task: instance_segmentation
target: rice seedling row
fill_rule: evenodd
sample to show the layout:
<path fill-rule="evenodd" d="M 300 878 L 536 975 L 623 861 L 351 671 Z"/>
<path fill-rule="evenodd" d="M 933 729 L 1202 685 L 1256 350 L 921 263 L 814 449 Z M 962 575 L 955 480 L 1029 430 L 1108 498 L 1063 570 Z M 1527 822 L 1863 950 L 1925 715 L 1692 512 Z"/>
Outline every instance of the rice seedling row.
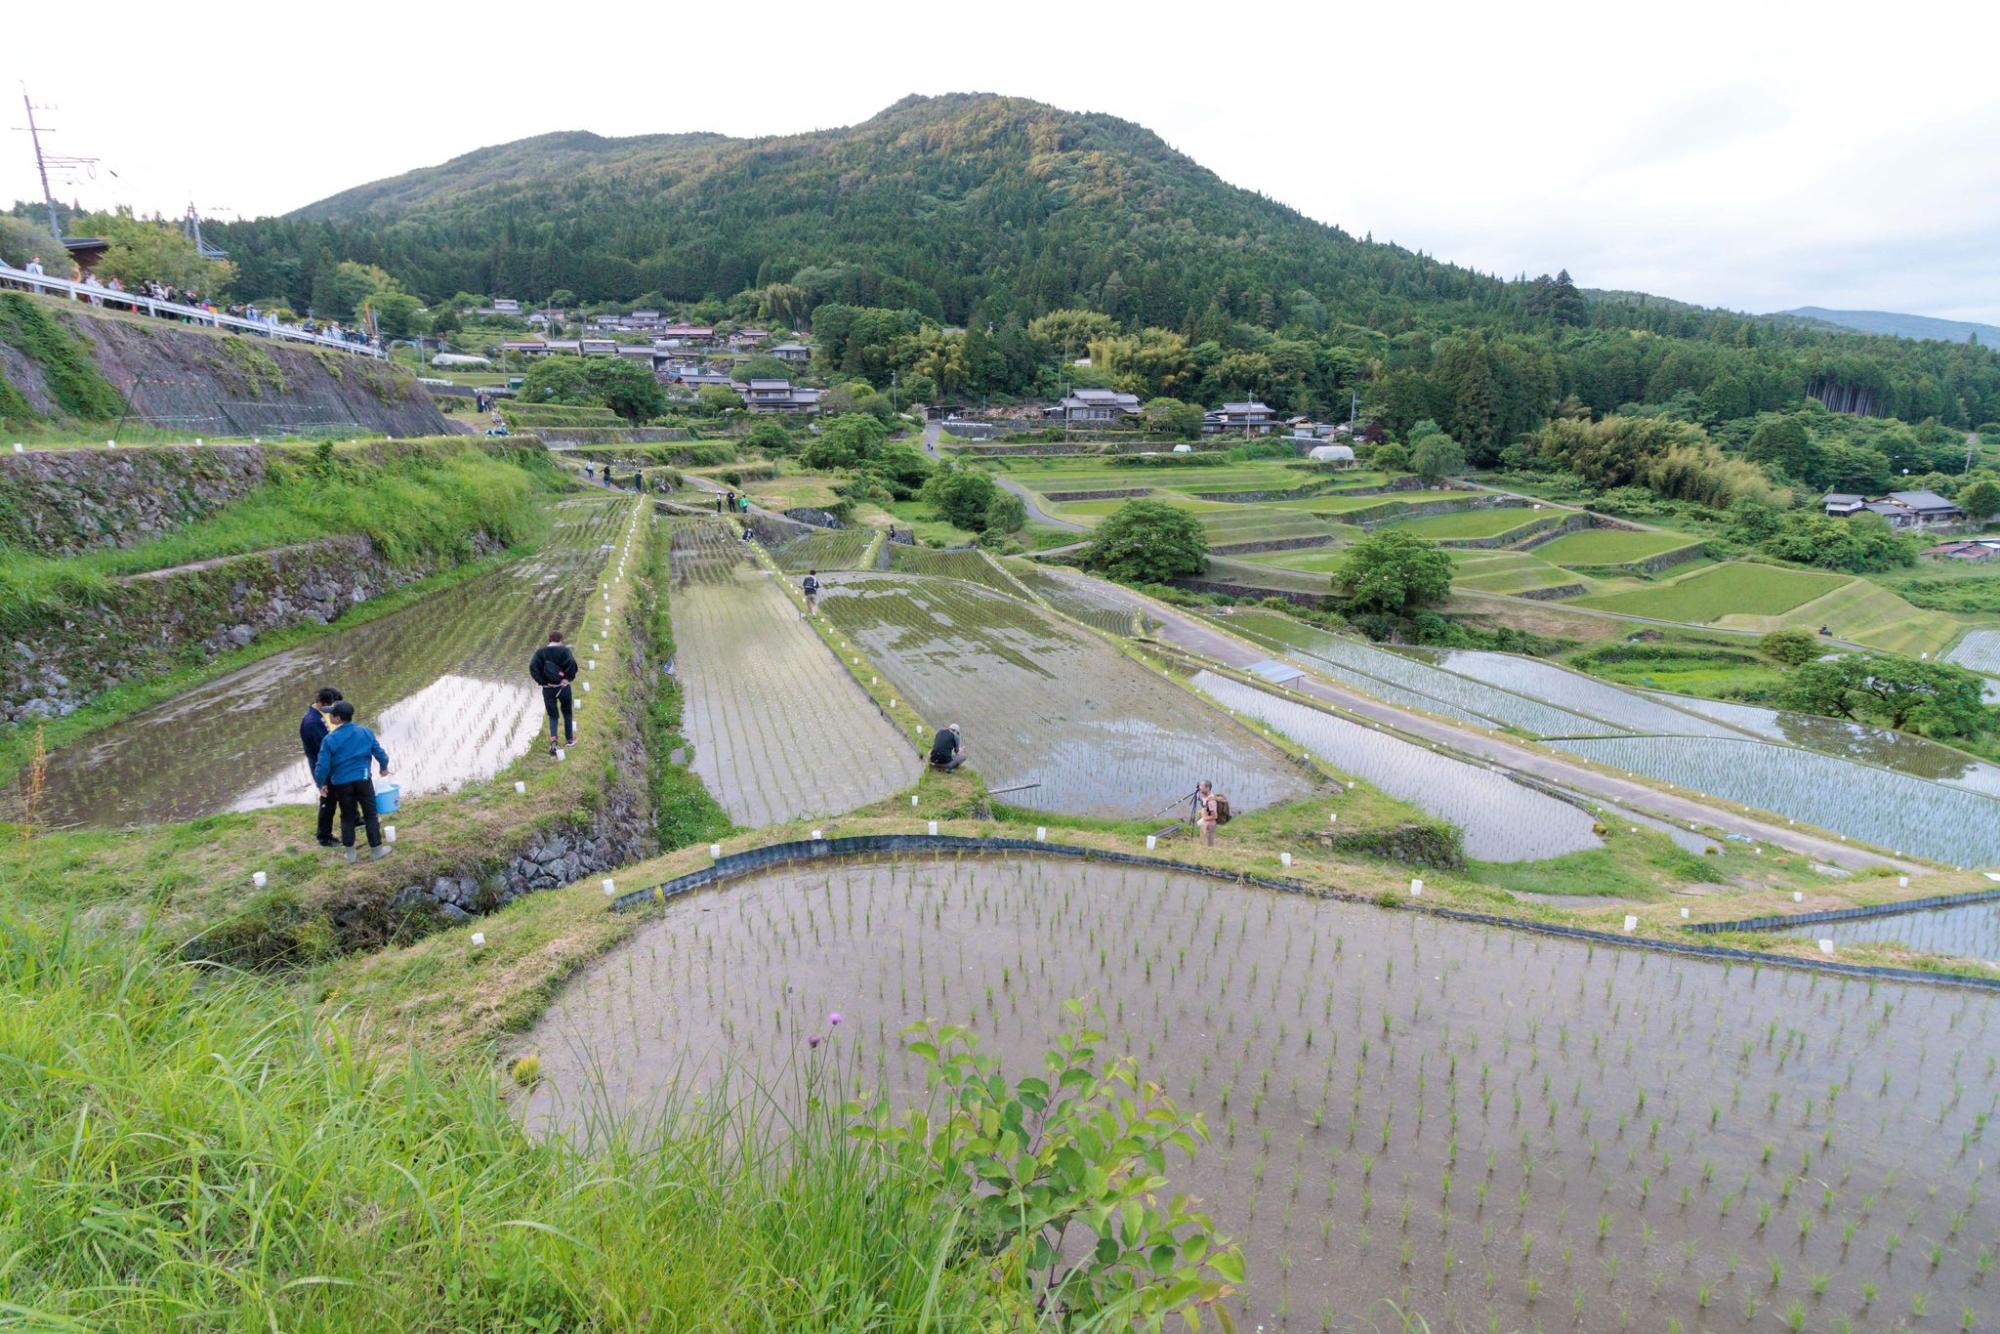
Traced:
<path fill-rule="evenodd" d="M 821 608 L 833 625 L 853 639 L 929 721 L 930 728 L 963 722 L 970 763 L 991 788 L 1038 785 L 1004 796 L 1011 805 L 1113 818 L 1171 815 L 1173 803 L 1207 777 L 1243 811 L 1303 797 L 1313 781 L 1257 736 L 1137 664 L 1098 637 L 1057 621 L 1017 597 L 957 579 L 856 575 L 830 586 Z"/>
<path fill-rule="evenodd" d="M 1957 665 L 1990 675 L 2000 675 L 2000 631 L 1977 629 L 1968 632 L 1946 655 L 1947 660 Z"/>
<path fill-rule="evenodd" d="M 1437 655 L 1440 667 L 1567 710 L 1582 713 L 1622 730 L 1643 734 L 1740 736 L 1721 720 L 1548 663 L 1501 652 L 1447 650 Z"/>
<path fill-rule="evenodd" d="M 942 859 L 791 869 L 673 904 L 568 989 L 533 1034 L 544 1078 L 525 1101 L 531 1124 L 585 1133 L 591 1111 L 652 1107 L 672 1085 L 720 1099 L 884 1092 L 907 1105 L 922 1099 L 922 1069 L 898 1031 L 920 1017 L 970 1025 L 1013 1078 L 1033 1074 L 1066 998 L 1085 998 L 1107 1040 L 1206 1122 L 1213 1139 L 1194 1158 L 1165 1165 L 1174 1190 L 1192 1190 L 1245 1251 L 1249 1278 L 1235 1314 L 1244 1329 L 1394 1327 L 1405 1312 L 1437 1329 L 1550 1327 L 1715 1330 L 1886 1328 L 1929 1310 L 1920 1327 L 1990 1329 L 2000 1325 L 2000 1288 L 1991 1273 L 2000 1238 L 1985 1132 L 2000 1094 L 1995 997 L 1629 951 L 1219 883 L 1190 875 L 1059 861 Z"/>
<path fill-rule="evenodd" d="M 1012 598 L 1020 598 L 1020 589 L 999 572 L 985 555 L 976 549 L 941 550 L 898 543 L 888 545 L 890 570 L 899 572 L 956 579 L 979 584 Z"/>
<path fill-rule="evenodd" d="M 299 716 L 311 692 L 324 684 L 341 688 L 393 758 L 396 781 L 406 796 L 445 791 L 498 772 L 530 746 L 543 719 L 539 693 L 526 678 L 527 661 L 553 627 L 575 632 L 628 508 L 614 498 L 559 503 L 549 537 L 538 552 L 367 623 L 271 656 L 95 733 L 51 755 L 42 811 L 50 824 L 112 826 L 166 822 L 316 799 L 297 741 Z M 201 745 L 188 745 L 190 728 L 200 730 Z"/>
<path fill-rule="evenodd" d="M 676 645 L 676 671 L 685 693 L 683 730 L 694 751 L 690 765 L 736 823 L 753 828 L 813 815 L 829 815 L 877 801 L 916 781 L 921 769 L 914 750 L 885 719 L 771 580 L 746 562 L 738 562 L 727 579 L 695 583 L 674 593 L 671 606 Z"/>
<path fill-rule="evenodd" d="M 803 573 L 811 569 L 856 569 L 875 536 L 874 529 L 857 528 L 832 530 L 807 535 L 785 545 L 772 553 L 780 568 L 789 573 Z"/>
<path fill-rule="evenodd" d="M 2000 863 L 2000 801 L 1966 790 L 1811 752 L 1759 741 L 1704 737 L 1563 738 L 1547 743 L 1599 763 L 1773 813 L 1885 848 L 1959 866 Z"/>
<path fill-rule="evenodd" d="M 1534 861 L 1600 846 L 1590 814 L 1486 768 L 1214 673 L 1199 672 L 1193 683 L 1224 706 L 1276 729 L 1322 761 L 1461 829 L 1468 858 L 1501 862 Z"/>
<path fill-rule="evenodd" d="M 1432 702 L 1419 705 L 1479 725 L 1513 726 L 1537 736 L 1606 735 L 1624 730 L 1618 726 L 1535 700 L 1347 637 L 1335 635 L 1270 612 L 1250 611 L 1230 615 L 1226 623 L 1237 632 L 1283 646 L 1286 655 L 1316 671 L 1325 672 L 1373 694 L 1381 684 Z"/>
<path fill-rule="evenodd" d="M 1129 604 L 1094 587 L 1089 580 L 1018 559 L 1009 559 L 1005 566 L 1023 585 L 1055 610 L 1095 629 L 1118 636 L 1131 636 L 1135 631 L 1135 612 Z"/>
<path fill-rule="evenodd" d="M 1785 930 L 1778 934 L 1805 939 L 1831 939 L 1837 947 L 1860 944 L 1896 946 L 1933 955 L 2000 963 L 2000 900 L 1981 903 L 1813 924 Z"/>
<path fill-rule="evenodd" d="M 1756 736 L 1937 781 L 2000 798 L 2000 767 L 1919 736 L 1844 720 L 1782 711 L 1758 706 L 1684 696 L 1663 697 L 1681 709 L 1701 713 Z"/>

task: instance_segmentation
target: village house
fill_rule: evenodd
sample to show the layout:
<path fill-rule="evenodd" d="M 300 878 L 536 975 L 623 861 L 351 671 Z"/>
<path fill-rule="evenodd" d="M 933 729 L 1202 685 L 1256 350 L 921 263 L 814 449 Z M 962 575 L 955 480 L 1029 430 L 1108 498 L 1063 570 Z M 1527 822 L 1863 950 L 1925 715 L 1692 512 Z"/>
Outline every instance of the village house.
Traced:
<path fill-rule="evenodd" d="M 741 390 L 745 407 L 752 412 L 779 413 L 814 413 L 819 410 L 820 390 L 806 387 L 795 387 L 788 379 L 751 379 Z"/>
<path fill-rule="evenodd" d="M 1139 413 L 1140 403 L 1137 395 L 1104 389 L 1079 389 L 1072 392 L 1049 410 L 1048 415 L 1056 417 L 1068 424 L 1100 424 L 1116 422 Z"/>
<path fill-rule="evenodd" d="M 777 345 L 769 350 L 770 355 L 790 365 L 806 365 L 811 359 L 811 349 L 806 345 L 792 340 Z"/>
<path fill-rule="evenodd" d="M 585 356 L 612 356 L 618 353 L 620 345 L 614 339 L 593 339 L 588 338 L 580 340 L 579 353 Z"/>
<path fill-rule="evenodd" d="M 681 322 L 668 325 L 657 332 L 661 338 L 682 347 L 711 345 L 714 340 L 714 329 L 710 327 Z"/>
<path fill-rule="evenodd" d="M 1274 410 L 1259 401 L 1223 403 L 1219 408 L 1205 413 L 1203 427 L 1204 433 L 1241 432 L 1247 434 L 1268 434 L 1276 422 Z"/>
<path fill-rule="evenodd" d="M 1928 490 L 1894 491 L 1882 497 L 1871 499 L 1849 493 L 1831 493 L 1823 498 L 1823 512 L 1832 517 L 1844 517 L 1863 512 L 1878 514 L 1895 529 L 1935 527 L 1959 523 L 1964 519 L 1964 512 L 1956 504 Z"/>
<path fill-rule="evenodd" d="M 547 340 L 519 340 L 505 341 L 500 344 L 500 349 L 503 354 L 514 354 L 533 357 L 548 355 L 551 349 Z"/>
<path fill-rule="evenodd" d="M 494 298 L 489 306 L 478 308 L 477 313 L 483 315 L 519 316 L 521 312 L 519 299 Z"/>
<path fill-rule="evenodd" d="M 1975 563 L 2000 562 L 2000 538 L 1985 538 L 1964 541 L 1948 542 L 1925 549 L 1921 554 L 1925 558 Z"/>

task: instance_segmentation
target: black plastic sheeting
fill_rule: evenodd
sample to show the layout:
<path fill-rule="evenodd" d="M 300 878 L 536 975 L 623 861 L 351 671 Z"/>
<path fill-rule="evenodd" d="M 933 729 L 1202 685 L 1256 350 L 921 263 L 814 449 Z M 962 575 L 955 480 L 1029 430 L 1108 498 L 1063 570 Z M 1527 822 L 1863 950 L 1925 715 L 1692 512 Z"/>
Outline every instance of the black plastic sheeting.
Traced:
<path fill-rule="evenodd" d="M 1388 899 L 1312 887 L 1297 881 L 1226 872 L 1158 857 L 1032 840 L 935 835 L 881 834 L 775 843 L 718 858 L 710 867 L 615 897 L 611 909 L 622 912 L 671 899 L 776 867 L 815 861 L 920 853 L 1029 854 L 1159 869 L 1316 898 L 1424 913 L 1442 919 L 1630 949 L 1642 949 L 1706 960 L 1798 969 L 1843 977 L 1954 986 L 2000 993 L 2000 979 L 1958 976 L 1892 967 L 1853 964 L 1609 932 L 1421 904 L 1414 900 Z M 1886 907 L 1756 920 L 1793 926 L 1840 917 L 1907 911 L 1920 907 L 1970 903 L 2000 896 L 2000 890 L 1972 895 L 1947 896 Z M 1699 924 L 1681 929 L 1696 933 L 1761 929 L 1754 923 Z"/>
<path fill-rule="evenodd" d="M 2000 889 L 1929 897 L 1873 906 L 1816 911 L 1790 915 L 1775 915 L 1729 922 L 1692 924 L 1682 929 L 1697 933 L 1754 932 L 1785 929 L 1817 924 L 1895 916 L 1922 911 L 1975 905 L 2000 899 Z"/>

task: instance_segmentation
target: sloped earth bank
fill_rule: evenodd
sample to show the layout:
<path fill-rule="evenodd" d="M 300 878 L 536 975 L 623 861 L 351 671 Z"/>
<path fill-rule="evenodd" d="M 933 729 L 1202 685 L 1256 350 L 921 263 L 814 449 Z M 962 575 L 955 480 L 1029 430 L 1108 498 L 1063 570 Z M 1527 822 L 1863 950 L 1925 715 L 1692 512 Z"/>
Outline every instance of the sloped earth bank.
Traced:
<path fill-rule="evenodd" d="M 1186 799 L 1200 779 L 1211 779 L 1237 810 L 1249 811 L 1302 798 L 1316 786 L 1313 777 L 1247 729 L 1135 663 L 1094 635 L 1061 623 L 1025 602 L 955 578 L 861 574 L 833 576 L 821 612 L 860 646 L 935 728 L 962 722 L 970 762 L 992 790 L 1031 785 L 1002 795 L 1009 804 L 1076 815 L 1131 818 L 1186 816 Z"/>
<path fill-rule="evenodd" d="M 407 797 L 446 790 L 497 773 L 532 744 L 543 721 L 540 694 L 527 677 L 527 661 L 552 628 L 574 629 L 608 549 L 617 538 L 626 509 L 614 500 L 563 501 L 548 542 L 539 553 L 367 624 L 273 656 L 105 729 L 50 756 L 42 810 L 46 824 L 114 827 L 165 822 L 315 799 L 296 730 L 303 710 L 317 688 L 333 685 L 356 705 L 358 719 L 376 731 L 393 762 L 392 779 Z M 587 694 L 580 694 L 579 728 L 592 725 Z"/>
<path fill-rule="evenodd" d="M 677 534 L 672 618 L 676 648 L 675 671 L 684 691 L 683 731 L 692 746 L 691 767 L 738 825 L 758 827 L 807 816 L 830 815 L 873 803 L 918 780 L 920 758 L 808 626 L 782 591 L 735 549 L 738 544 L 711 524 L 694 533 Z"/>
<path fill-rule="evenodd" d="M 849 863 L 773 874 L 674 902 L 568 988 L 531 1035 L 544 1075 L 523 1108 L 532 1126 L 586 1128 L 590 1113 L 651 1107 L 671 1084 L 714 1089 L 729 1070 L 737 1095 L 795 1097 L 806 1069 L 849 1090 L 881 1088 L 907 1103 L 921 1096 L 922 1070 L 901 1048 L 899 1029 L 922 1017 L 970 1024 L 1016 1079 L 1034 1073 L 1065 998 L 1083 997 L 1101 1009 L 1107 1052 L 1128 1052 L 1214 1135 L 1195 1161 L 1166 1165 L 1174 1189 L 1197 1193 L 1250 1262 L 1241 1328 L 1397 1328 L 1390 1302 L 1439 1329 L 1884 1329 L 1927 1309 L 1921 1329 L 2000 1327 L 2000 1282 L 1986 1271 L 2000 1235 L 1982 1132 L 1999 1090 L 2000 999 L 1986 994 L 1725 964 L 1601 946 L 1233 885 L 1187 874 L 1059 861 L 944 859 Z"/>

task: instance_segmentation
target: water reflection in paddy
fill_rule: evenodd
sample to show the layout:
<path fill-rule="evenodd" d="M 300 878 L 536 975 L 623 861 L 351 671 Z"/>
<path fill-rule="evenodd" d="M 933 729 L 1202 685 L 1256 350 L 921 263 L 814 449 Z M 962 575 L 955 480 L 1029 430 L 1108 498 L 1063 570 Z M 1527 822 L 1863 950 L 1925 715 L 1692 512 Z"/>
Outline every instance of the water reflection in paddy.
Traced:
<path fill-rule="evenodd" d="M 626 509 L 613 500 L 565 503 L 546 547 L 534 556 L 486 574 L 389 615 L 261 660 L 51 754 L 42 817 L 51 825 L 117 826 L 183 820 L 225 811 L 313 800 L 297 734 L 298 720 L 315 689 L 334 685 L 356 704 L 359 720 L 377 730 L 406 795 L 445 790 L 498 771 L 527 749 L 541 724 L 539 692 L 526 680 L 526 661 L 553 626 L 575 630 L 609 543 L 617 539 Z"/>

